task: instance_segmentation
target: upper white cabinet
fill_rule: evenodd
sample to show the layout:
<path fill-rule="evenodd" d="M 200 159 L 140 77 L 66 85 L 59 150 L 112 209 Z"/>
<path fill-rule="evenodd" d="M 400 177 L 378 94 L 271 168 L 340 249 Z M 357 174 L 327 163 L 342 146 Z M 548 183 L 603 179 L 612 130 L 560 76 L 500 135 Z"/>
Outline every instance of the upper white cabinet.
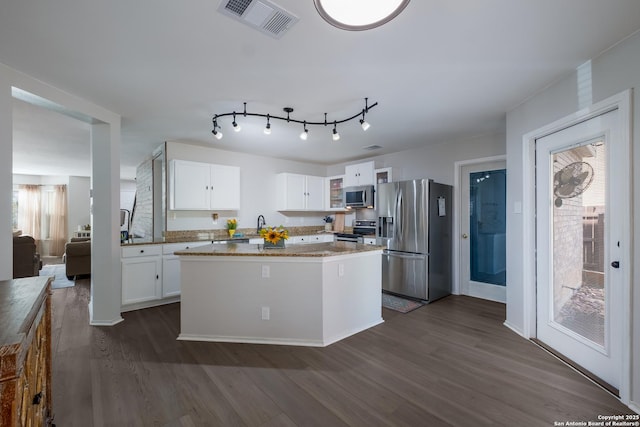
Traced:
<path fill-rule="evenodd" d="M 240 206 L 240 167 L 219 165 L 174 159 L 170 161 L 169 181 L 170 199 L 169 208 L 173 210 L 238 210 Z"/>
<path fill-rule="evenodd" d="M 333 211 L 344 211 L 346 208 L 344 197 L 344 175 L 325 178 L 325 209 Z"/>
<path fill-rule="evenodd" d="M 371 161 L 353 165 L 349 165 L 345 167 L 345 177 L 344 186 L 348 187 L 366 185 L 373 185 L 375 182 L 375 174 L 374 176 L 375 167 L 374 162 Z"/>
<path fill-rule="evenodd" d="M 278 195 L 278 210 L 297 210 L 320 211 L 324 211 L 324 188 L 325 178 L 321 177 L 287 173 L 281 173 L 277 175 Z"/>

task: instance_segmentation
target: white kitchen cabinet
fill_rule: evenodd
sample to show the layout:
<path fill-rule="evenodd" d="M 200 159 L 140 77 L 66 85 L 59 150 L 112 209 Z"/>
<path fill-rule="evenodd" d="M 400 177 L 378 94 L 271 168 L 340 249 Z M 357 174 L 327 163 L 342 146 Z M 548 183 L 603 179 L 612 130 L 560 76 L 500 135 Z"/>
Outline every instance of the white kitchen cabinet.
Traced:
<path fill-rule="evenodd" d="M 240 167 L 219 165 L 175 159 L 170 161 L 169 182 L 170 210 L 238 210 L 240 206 Z"/>
<path fill-rule="evenodd" d="M 288 239 L 287 244 L 306 244 L 313 243 L 330 242 L 334 242 L 334 236 L 331 234 L 316 234 L 314 235 L 307 235 L 293 236 Z"/>
<path fill-rule="evenodd" d="M 373 161 L 357 164 L 345 166 L 345 179 L 344 186 L 346 187 L 366 185 L 373 185 L 375 182 L 375 165 Z"/>
<path fill-rule="evenodd" d="M 331 177 L 325 178 L 325 210 L 332 211 L 346 211 L 346 206 L 344 196 L 344 185 L 345 175 L 340 175 Z"/>
<path fill-rule="evenodd" d="M 312 176 L 288 173 L 282 173 L 277 175 L 278 195 L 278 210 L 285 211 L 324 211 L 324 185 L 325 181 L 323 177 Z"/>
<path fill-rule="evenodd" d="M 375 184 L 387 183 L 392 182 L 392 168 L 390 167 L 385 167 L 387 168 L 383 168 L 375 169 Z"/>
<path fill-rule="evenodd" d="M 162 254 L 162 288 L 161 297 L 164 298 L 172 297 L 180 295 L 181 291 L 180 280 L 180 266 L 179 257 L 173 252 L 210 244 L 210 241 L 197 241 L 195 242 L 175 243 L 167 244 L 163 244 Z"/>
<path fill-rule="evenodd" d="M 122 304 L 125 305 L 145 302 L 160 299 L 162 294 L 162 245 L 134 245 L 136 246 L 123 247 L 121 256 L 122 286 Z"/>

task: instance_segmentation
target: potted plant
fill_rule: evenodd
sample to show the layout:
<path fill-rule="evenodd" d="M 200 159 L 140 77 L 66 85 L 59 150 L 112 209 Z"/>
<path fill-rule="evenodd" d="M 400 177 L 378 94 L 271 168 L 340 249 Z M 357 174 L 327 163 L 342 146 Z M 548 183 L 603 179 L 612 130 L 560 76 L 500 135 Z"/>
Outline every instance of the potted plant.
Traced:
<path fill-rule="evenodd" d="M 228 219 L 226 223 L 229 236 L 231 239 L 233 237 L 236 231 L 238 222 L 237 223 L 237 219 L 233 218 L 232 219 Z"/>
<path fill-rule="evenodd" d="M 327 232 L 331 232 L 333 228 L 332 222 L 333 224 L 333 219 L 331 216 L 327 216 L 323 218 L 323 220 L 325 223 L 325 231 Z"/>

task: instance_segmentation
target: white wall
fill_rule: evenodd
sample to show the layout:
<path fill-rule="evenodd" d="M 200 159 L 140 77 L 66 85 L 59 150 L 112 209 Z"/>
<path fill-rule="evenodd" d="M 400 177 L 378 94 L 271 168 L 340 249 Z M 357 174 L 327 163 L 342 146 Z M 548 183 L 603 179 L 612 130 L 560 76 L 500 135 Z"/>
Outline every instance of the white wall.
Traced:
<path fill-rule="evenodd" d="M 60 107 L 61 111 L 82 119 L 88 123 L 92 123 L 92 168 L 95 181 L 94 190 L 94 200 L 97 204 L 94 214 L 94 229 L 93 250 L 100 262 L 100 268 L 93 269 L 90 308 L 91 324 L 110 325 L 123 320 L 120 316 L 120 294 L 121 286 L 119 256 L 120 245 L 119 234 L 119 215 L 117 207 L 119 203 L 119 178 L 120 116 L 87 101 L 70 94 L 0 63 L 0 216 L 5 222 L 6 227 L 0 227 L 0 279 L 10 279 L 12 275 L 11 212 L 13 134 L 12 130 L 13 102 L 12 91 L 13 87 L 29 92 Z M 103 126 L 107 129 L 97 132 L 96 126 Z"/>
<path fill-rule="evenodd" d="M 522 333 L 527 323 L 524 290 L 522 284 L 525 279 L 523 266 L 531 261 L 523 258 L 522 250 L 523 232 L 523 222 L 527 214 L 516 214 L 512 208 L 515 203 L 522 201 L 525 179 L 524 172 L 527 168 L 523 164 L 523 135 L 575 112 L 585 106 L 578 94 L 578 72 L 576 71 L 543 91 L 507 114 L 507 164 L 508 170 L 507 195 L 507 233 L 508 237 L 507 250 L 507 278 L 509 285 L 507 289 L 507 323 L 514 329 Z M 640 32 L 592 60 L 592 74 L 591 90 L 593 104 L 630 88 L 640 88 Z M 632 212 L 634 236 L 632 235 L 633 263 L 626 268 L 640 265 L 640 239 L 637 238 L 640 232 L 640 167 L 640 117 L 640 96 L 636 92 L 633 103 L 633 157 L 632 161 L 634 166 L 632 179 L 633 203 Z M 635 268 L 632 273 L 633 299 L 632 351 L 633 371 L 631 399 L 637 411 L 640 405 L 640 268 Z"/>
<path fill-rule="evenodd" d="M 90 201 L 90 178 L 86 177 L 81 177 L 71 176 L 69 180 L 68 190 L 67 194 L 68 198 L 68 227 L 69 239 L 73 237 L 73 233 L 81 226 L 91 224 Z"/>
<path fill-rule="evenodd" d="M 222 150 L 173 141 L 167 142 L 166 153 L 167 161 L 178 159 L 241 167 L 240 211 L 219 211 L 218 224 L 214 224 L 209 211 L 170 211 L 167 220 L 168 231 L 183 230 L 192 230 L 225 229 L 227 218 L 239 218 L 239 228 L 256 228 L 258 215 L 264 215 L 268 225 L 275 226 L 281 225 L 292 226 L 322 225 L 323 213 L 281 213 L 276 210 L 276 173 L 287 172 L 319 176 L 326 176 L 326 167 L 320 165 L 284 160 Z"/>
<path fill-rule="evenodd" d="M 441 142 L 427 145 L 423 147 L 391 154 L 373 157 L 367 160 L 374 160 L 376 168 L 392 167 L 392 176 L 394 181 L 428 178 L 443 184 L 454 185 L 455 162 L 473 159 L 496 156 L 505 154 L 505 134 L 490 134 L 482 135 L 462 140 Z M 344 165 L 362 162 L 358 161 L 328 167 L 328 175 L 338 175 L 344 173 Z"/>

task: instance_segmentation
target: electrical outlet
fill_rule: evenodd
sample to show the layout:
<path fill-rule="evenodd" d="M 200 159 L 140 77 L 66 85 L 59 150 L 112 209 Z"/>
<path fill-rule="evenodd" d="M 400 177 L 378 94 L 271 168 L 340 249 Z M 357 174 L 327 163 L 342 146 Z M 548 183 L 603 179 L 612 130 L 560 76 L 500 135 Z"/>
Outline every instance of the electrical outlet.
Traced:
<path fill-rule="evenodd" d="M 339 264 L 338 267 L 338 276 L 340 277 L 344 276 L 344 264 Z"/>
<path fill-rule="evenodd" d="M 270 308 L 268 307 L 262 307 L 261 310 L 262 316 L 262 320 L 270 320 Z"/>
<path fill-rule="evenodd" d="M 270 266 L 268 265 L 262 265 L 262 278 L 269 278 L 270 276 Z"/>

